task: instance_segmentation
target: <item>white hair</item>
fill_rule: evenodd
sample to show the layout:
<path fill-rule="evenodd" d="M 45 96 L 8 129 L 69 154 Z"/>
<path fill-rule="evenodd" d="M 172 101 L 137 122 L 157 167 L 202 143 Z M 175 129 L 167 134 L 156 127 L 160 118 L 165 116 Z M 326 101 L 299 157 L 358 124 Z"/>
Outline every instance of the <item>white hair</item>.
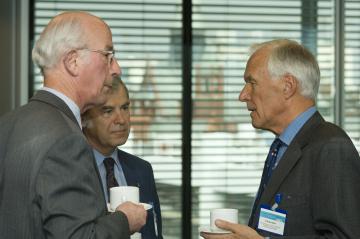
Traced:
<path fill-rule="evenodd" d="M 300 86 L 300 94 L 305 97 L 316 100 L 318 92 L 320 80 L 320 72 L 318 64 L 315 58 L 309 50 L 295 41 L 284 39 L 278 39 L 254 45 L 251 49 L 253 53 L 263 47 L 270 47 L 270 52 L 268 58 L 268 70 L 272 79 L 278 79 L 287 74 L 294 76 L 297 80 Z"/>
<path fill-rule="evenodd" d="M 52 20 L 50 22 L 41 34 L 39 39 L 36 42 L 34 47 L 32 51 L 32 58 L 34 62 L 38 65 L 42 72 L 46 69 L 50 69 L 54 67 L 60 60 L 63 55 L 75 49 L 81 49 L 86 47 L 86 35 L 81 23 L 81 19 L 73 14 L 69 14 L 65 17 L 55 18 Z"/>

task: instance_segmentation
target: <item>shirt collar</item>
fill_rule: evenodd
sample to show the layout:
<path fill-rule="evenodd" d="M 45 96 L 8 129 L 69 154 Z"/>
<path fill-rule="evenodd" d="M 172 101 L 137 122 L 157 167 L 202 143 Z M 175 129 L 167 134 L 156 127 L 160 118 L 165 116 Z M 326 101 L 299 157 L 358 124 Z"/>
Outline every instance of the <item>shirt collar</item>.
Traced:
<path fill-rule="evenodd" d="M 98 168 L 103 162 L 104 158 L 108 157 L 112 157 L 114 160 L 116 165 L 119 166 L 119 162 L 118 158 L 117 149 L 116 149 L 109 155 L 104 155 L 95 149 L 93 147 L 93 151 L 96 161 Z"/>
<path fill-rule="evenodd" d="M 290 145 L 290 144 L 296 135 L 303 126 L 310 118 L 317 111 L 315 106 L 312 106 L 295 118 L 284 131 L 279 137 L 287 146 Z"/>
<path fill-rule="evenodd" d="M 47 87 L 43 87 L 41 90 L 47 91 L 55 95 L 64 101 L 65 103 L 70 109 L 74 115 L 76 119 L 78 124 L 79 124 L 80 128 L 82 127 L 81 122 L 81 118 L 80 109 L 73 100 L 68 97 L 62 93 L 54 89 Z"/>

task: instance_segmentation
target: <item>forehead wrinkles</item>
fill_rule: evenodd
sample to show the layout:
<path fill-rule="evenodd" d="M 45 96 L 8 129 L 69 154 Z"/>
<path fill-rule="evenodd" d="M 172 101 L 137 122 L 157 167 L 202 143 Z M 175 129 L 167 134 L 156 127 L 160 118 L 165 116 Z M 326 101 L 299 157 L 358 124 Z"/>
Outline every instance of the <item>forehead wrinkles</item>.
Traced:
<path fill-rule="evenodd" d="M 267 54 L 266 53 L 267 51 L 260 49 L 252 55 L 248 62 L 246 69 L 246 77 L 251 76 L 255 79 L 258 78 L 255 76 L 259 74 L 264 75 L 268 75 L 268 70 L 267 63 L 269 58 Z"/>

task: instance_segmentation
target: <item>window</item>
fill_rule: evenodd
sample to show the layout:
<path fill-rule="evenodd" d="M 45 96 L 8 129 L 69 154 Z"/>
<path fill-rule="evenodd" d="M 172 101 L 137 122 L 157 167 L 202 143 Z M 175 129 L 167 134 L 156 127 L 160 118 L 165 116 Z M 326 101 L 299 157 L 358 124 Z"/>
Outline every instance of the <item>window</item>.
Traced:
<path fill-rule="evenodd" d="M 243 74 L 250 44 L 278 38 L 289 38 L 305 44 L 317 57 L 321 71 L 321 81 L 317 104 L 318 108 L 326 120 L 342 124 L 352 138 L 356 146 L 360 149 L 359 90 L 360 64 L 360 0 L 344 0 L 344 43 L 339 45 L 336 36 L 338 17 L 335 13 L 341 1 L 329 0 L 182 0 L 109 0 L 105 1 L 89 0 L 69 1 L 35 0 L 34 14 L 35 18 L 34 33 L 36 38 L 52 16 L 66 10 L 81 10 L 88 11 L 104 19 L 112 29 L 117 59 L 123 70 L 122 77 L 130 91 L 132 114 L 132 130 L 128 142 L 121 148 L 150 162 L 153 166 L 162 208 L 164 238 L 175 239 L 184 238 L 184 230 L 191 231 L 191 239 L 199 238 L 199 229 L 209 226 L 209 211 L 214 208 L 229 207 L 240 209 L 239 220 L 242 224 L 247 222 L 254 196 L 258 187 L 265 158 L 274 136 L 270 133 L 252 128 L 245 104 L 238 101 L 238 96 L 243 86 Z M 183 91 L 190 90 L 183 83 L 183 69 L 190 64 L 191 70 L 192 120 L 183 123 L 183 113 L 188 109 L 182 98 Z M 182 165 L 184 161 L 189 163 L 191 170 L 191 205 L 183 205 Z M 184 44 L 191 44 L 182 35 L 184 29 L 192 34 L 192 61 L 183 62 L 182 53 Z M 191 31 L 184 28 L 183 10 L 192 8 Z M 42 78 L 38 69 L 34 68 L 34 91 L 42 87 Z M 343 64 L 344 76 L 343 84 L 338 84 L 336 63 Z M 191 142 L 191 158 L 182 155 L 183 142 Z M 344 45 L 344 63 L 336 57 L 336 51 Z M 340 99 L 340 105 L 343 109 L 343 121 L 337 121 L 340 113 L 336 106 L 336 99 Z M 182 131 L 188 129 L 192 131 L 188 138 L 183 138 Z M 191 207 L 191 215 L 184 215 L 183 207 Z M 192 222 L 182 227 L 183 221 Z"/>
<path fill-rule="evenodd" d="M 344 31 L 344 93 L 344 125 L 345 129 L 349 134 L 358 150 L 360 150 L 360 80 L 360 26 L 358 22 L 360 21 L 360 1 L 356 0 L 347 0 L 345 3 L 344 24 L 345 22 Z"/>

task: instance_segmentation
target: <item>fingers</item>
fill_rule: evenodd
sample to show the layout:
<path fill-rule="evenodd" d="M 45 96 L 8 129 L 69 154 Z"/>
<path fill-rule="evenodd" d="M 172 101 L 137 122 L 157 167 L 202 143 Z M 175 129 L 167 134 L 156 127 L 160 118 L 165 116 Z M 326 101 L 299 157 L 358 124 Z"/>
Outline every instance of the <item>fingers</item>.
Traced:
<path fill-rule="evenodd" d="M 235 224 L 224 220 L 218 219 L 215 222 L 216 226 L 222 229 L 229 231 L 235 232 L 237 228 L 238 227 L 242 225 L 238 224 Z"/>
<path fill-rule="evenodd" d="M 201 232 L 200 235 L 202 237 L 205 239 L 237 239 L 236 235 L 232 233 L 218 234 L 211 233 L 205 232 Z"/>
<path fill-rule="evenodd" d="M 219 219 L 215 221 L 216 226 L 229 232 L 221 233 L 207 232 L 201 232 L 200 235 L 202 237 L 205 239 L 233 239 L 237 238 L 235 234 L 231 233 L 230 232 L 232 232 L 231 227 L 232 229 L 232 225 L 230 224 L 237 225 L 223 220 L 219 220 Z"/>
<path fill-rule="evenodd" d="M 127 202 L 123 203 L 117 207 L 116 211 L 122 211 L 126 216 L 128 220 L 129 228 L 131 233 L 137 232 L 138 231 L 145 225 L 146 221 L 147 213 L 143 206 L 143 205 L 131 203 L 132 202 Z"/>
<path fill-rule="evenodd" d="M 228 238 L 233 238 L 254 239 L 263 239 L 263 237 L 258 234 L 255 230 L 251 228 L 246 225 L 239 224 L 233 223 L 219 219 L 215 221 L 216 226 L 222 229 L 227 230 L 232 232 L 229 236 Z M 216 239 L 212 237 L 208 239 Z M 223 239 L 227 238 L 225 237 L 223 237 Z"/>
<path fill-rule="evenodd" d="M 227 236 L 229 235 L 220 234 L 216 235 L 218 234 L 207 233 L 205 232 L 201 232 L 200 235 L 202 237 L 205 239 L 229 239 L 231 238 Z"/>

